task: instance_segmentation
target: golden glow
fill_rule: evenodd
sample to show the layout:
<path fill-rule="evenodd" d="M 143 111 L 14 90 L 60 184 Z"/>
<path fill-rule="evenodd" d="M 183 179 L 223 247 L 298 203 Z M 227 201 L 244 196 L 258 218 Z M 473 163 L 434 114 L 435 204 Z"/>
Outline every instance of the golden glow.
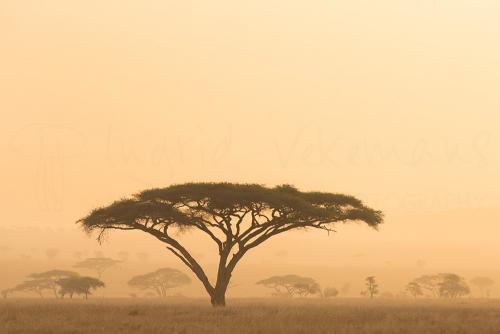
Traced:
<path fill-rule="evenodd" d="M 158 260 L 175 262 L 160 245 L 141 235 L 116 234 L 100 248 L 73 224 L 90 209 L 145 188 L 189 181 L 255 182 L 270 185 L 290 183 L 304 190 L 318 190 L 349 193 L 386 212 L 386 223 L 378 233 L 360 226 L 344 226 L 333 236 L 318 232 L 296 233 L 273 241 L 249 255 L 241 267 L 280 260 L 289 266 L 357 266 L 363 268 L 415 268 L 418 260 L 437 270 L 497 270 L 500 194 L 500 95 L 500 4 L 496 1 L 300 1 L 62 1 L 33 1 L 3 0 L 0 6 L 0 146 L 3 152 L 0 197 L 3 215 L 0 224 L 0 261 L 13 261 L 25 256 L 44 258 L 46 248 L 66 249 L 58 257 L 70 259 L 75 251 L 101 251 L 112 256 L 128 246 L 132 253 L 146 251 Z M 6 279 L 14 283 L 22 275 L 13 271 Z M 285 251 L 287 255 L 270 260 L 267 255 Z M 199 254 L 213 252 L 206 244 Z"/>

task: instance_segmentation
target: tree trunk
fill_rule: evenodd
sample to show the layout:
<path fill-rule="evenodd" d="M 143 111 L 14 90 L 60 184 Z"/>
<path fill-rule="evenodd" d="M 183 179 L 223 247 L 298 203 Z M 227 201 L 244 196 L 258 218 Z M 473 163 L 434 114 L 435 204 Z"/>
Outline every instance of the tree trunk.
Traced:
<path fill-rule="evenodd" d="M 232 274 L 226 271 L 220 271 L 219 276 L 218 274 L 217 281 L 215 287 L 210 295 L 211 297 L 211 303 L 213 307 L 224 307 L 225 305 L 225 296 L 230 279 L 231 275 Z"/>
<path fill-rule="evenodd" d="M 213 307 L 224 307 L 225 305 L 225 295 L 226 289 L 223 290 L 221 289 L 217 290 L 214 290 L 214 292 L 211 296 L 211 303 Z"/>

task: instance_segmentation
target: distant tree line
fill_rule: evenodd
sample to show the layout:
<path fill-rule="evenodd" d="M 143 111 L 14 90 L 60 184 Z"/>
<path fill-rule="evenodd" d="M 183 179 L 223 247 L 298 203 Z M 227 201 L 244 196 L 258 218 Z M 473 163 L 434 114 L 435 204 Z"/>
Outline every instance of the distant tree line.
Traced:
<path fill-rule="evenodd" d="M 105 283 L 100 279 L 104 272 L 122 261 L 102 257 L 100 258 L 89 258 L 75 264 L 74 268 L 93 270 L 98 277 L 83 276 L 74 271 L 56 269 L 28 275 L 24 281 L 11 288 L 0 291 L 2 297 L 7 298 L 18 293 L 26 292 L 33 293 L 44 299 L 47 295 L 62 299 L 66 297 L 72 298 L 76 295 L 87 299 L 94 290 L 105 287 Z M 303 298 L 314 296 L 322 298 L 332 298 L 347 294 L 350 287 L 348 283 L 344 284 L 339 291 L 336 287 L 330 286 L 323 288 L 314 278 L 293 274 L 273 276 L 257 281 L 256 284 L 272 290 L 271 296 L 292 298 L 294 297 Z M 397 296 L 410 296 L 414 298 L 438 298 L 455 299 L 469 295 L 471 290 L 466 280 L 462 277 L 453 273 L 440 273 L 432 275 L 423 275 L 416 278 L 407 283 L 403 292 Z M 184 273 L 176 269 L 170 268 L 161 268 L 154 271 L 134 276 L 127 281 L 128 286 L 142 292 L 142 296 L 146 297 L 155 296 L 164 299 L 170 295 L 169 290 L 191 283 L 191 279 Z M 375 276 L 367 276 L 364 281 L 365 288 L 361 291 L 361 295 L 372 299 L 380 295 L 383 298 L 391 298 L 395 296 L 389 292 L 379 293 L 379 285 Z M 489 297 L 491 288 L 495 283 L 491 278 L 480 276 L 468 281 L 481 292 L 481 297 Z M 136 298 L 138 294 L 130 294 Z"/>
<path fill-rule="evenodd" d="M 332 298 L 338 296 L 339 292 L 335 287 L 327 287 L 323 289 L 317 281 L 309 277 L 305 277 L 293 274 L 278 276 L 272 276 L 266 279 L 260 280 L 256 284 L 273 290 L 272 295 L 276 297 L 300 297 L 304 298 L 310 296 L 316 296 L 324 298 Z"/>
<path fill-rule="evenodd" d="M 3 298 L 7 298 L 16 293 L 25 292 L 34 293 L 41 298 L 45 298 L 48 292 L 56 298 L 62 299 L 66 296 L 72 298 L 76 295 L 80 295 L 87 300 L 94 290 L 105 287 L 105 283 L 98 278 L 86 276 L 82 276 L 76 272 L 72 271 L 56 269 L 39 273 L 34 273 L 27 276 L 26 280 L 11 288 L 0 291 Z M 156 271 L 132 277 L 128 282 L 129 286 L 146 292 L 144 296 L 155 295 L 162 298 L 167 297 L 170 289 L 185 285 L 190 283 L 190 278 L 179 270 L 170 268 L 161 268 Z M 110 259 L 102 258 L 91 258 L 78 263 L 75 267 L 91 269 L 95 270 L 99 276 L 107 269 L 119 262 Z"/>
<path fill-rule="evenodd" d="M 424 275 L 414 279 L 407 284 L 406 289 L 410 295 L 416 298 L 420 296 L 439 298 L 451 298 L 449 299 L 458 298 L 470 294 L 470 289 L 465 279 L 457 274 L 451 273 L 440 273 L 435 275 Z"/>
<path fill-rule="evenodd" d="M 411 280 L 405 287 L 404 292 L 398 294 L 399 297 L 410 296 L 414 297 L 455 299 L 469 295 L 471 290 L 466 280 L 462 277 L 453 273 L 440 273 L 433 275 L 424 275 Z M 327 287 L 323 289 L 313 278 L 290 274 L 292 275 L 272 276 L 255 283 L 273 290 L 272 296 L 283 297 L 301 297 L 316 296 L 324 298 L 328 298 L 337 297 L 340 293 L 338 289 L 334 287 Z M 375 276 L 369 276 L 365 278 L 365 288 L 361 291 L 361 295 L 372 299 L 380 295 L 383 298 L 392 298 L 395 296 L 390 292 L 379 293 L 379 285 Z M 475 277 L 468 282 L 477 287 L 483 297 L 489 297 L 489 289 L 496 283 L 491 279 L 487 277 Z M 345 294 L 349 288 L 349 284 L 345 284 L 340 291 Z"/>
<path fill-rule="evenodd" d="M 92 291 L 101 288 L 105 287 L 105 283 L 101 279 L 102 274 L 107 270 L 121 262 L 121 261 L 103 257 L 89 258 L 75 264 L 73 267 L 81 269 L 93 270 L 97 274 L 98 278 L 87 276 L 81 276 L 78 272 L 57 269 L 38 273 L 33 273 L 27 276 L 26 280 L 11 288 L 1 291 L 2 298 L 6 298 L 11 295 L 18 292 L 31 292 L 36 294 L 42 298 L 44 298 L 47 292 L 52 293 L 55 298 L 63 298 L 68 295 L 71 299 L 75 295 L 82 295 L 86 300 Z"/>
<path fill-rule="evenodd" d="M 30 274 L 25 281 L 9 289 L 3 290 L 2 293 L 3 298 L 7 298 L 8 296 L 17 292 L 31 292 L 36 293 L 39 297 L 43 298 L 45 297 L 44 293 L 48 291 L 56 298 L 63 298 L 67 295 L 71 298 L 75 295 L 82 295 L 86 300 L 91 293 L 93 292 L 91 291 L 105 286 L 104 282 L 96 278 L 85 276 L 80 276 L 77 272 L 56 269 L 44 272 Z"/>

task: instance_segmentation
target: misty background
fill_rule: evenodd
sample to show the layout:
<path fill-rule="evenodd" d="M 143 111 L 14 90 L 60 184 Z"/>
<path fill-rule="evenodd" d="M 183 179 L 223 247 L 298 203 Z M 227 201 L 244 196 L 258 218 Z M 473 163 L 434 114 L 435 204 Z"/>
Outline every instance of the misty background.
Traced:
<path fill-rule="evenodd" d="M 115 233 L 101 246 L 74 224 L 92 209 L 147 188 L 191 181 L 249 182 L 270 185 L 289 183 L 302 189 L 352 194 L 387 216 L 378 233 L 361 225 L 338 226 L 338 233 L 294 232 L 277 237 L 250 252 L 236 270 L 229 296 L 269 295 L 253 283 L 268 276 L 291 273 L 313 277 L 325 285 L 352 285 L 347 295 L 358 296 L 365 276 L 376 275 L 382 291 L 399 292 L 409 280 L 421 274 L 452 271 L 469 279 L 482 274 L 500 282 L 499 243 L 500 100 L 497 88 L 500 83 L 500 4 L 494 1 L 421 1 L 414 3 L 387 0 L 342 2 L 318 1 L 313 4 L 279 0 L 241 4 L 228 1 L 143 1 L 3 1 L 0 7 L 0 115 L 1 182 L 0 261 L 0 288 L 13 286 L 29 273 L 57 268 L 68 269 L 83 257 L 104 256 L 127 260 L 104 275 L 107 296 L 128 295 L 131 290 L 124 284 L 131 276 L 168 266 L 189 272 L 155 240 L 138 232 Z M 182 236 L 201 262 L 215 269 L 216 251 L 208 240 L 189 233 Z M 203 295 L 200 283 L 178 290 L 189 296 Z M 500 297 L 500 283 L 490 293 Z"/>

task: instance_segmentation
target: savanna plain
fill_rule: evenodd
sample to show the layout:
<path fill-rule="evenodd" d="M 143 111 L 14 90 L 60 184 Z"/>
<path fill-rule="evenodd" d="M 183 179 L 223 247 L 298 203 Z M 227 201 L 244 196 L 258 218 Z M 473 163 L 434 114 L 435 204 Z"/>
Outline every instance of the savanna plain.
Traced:
<path fill-rule="evenodd" d="M 159 301 L 146 299 L 105 299 L 97 297 L 91 300 L 55 300 L 9 299 L 0 302 L 0 333 L 45 333 L 49 334 L 92 333 L 100 334 L 119 333 L 208 333 L 239 333 L 306 333 L 310 334 L 329 333 L 355 334 L 376 333 L 417 333 L 421 334 L 446 333 L 500 333 L 500 300 L 492 299 L 485 300 L 464 299 L 452 301 L 420 300 L 375 300 L 338 298 L 334 300 L 304 300 L 230 299 L 226 308 L 212 308 L 205 300 L 191 299 L 173 299 Z"/>

